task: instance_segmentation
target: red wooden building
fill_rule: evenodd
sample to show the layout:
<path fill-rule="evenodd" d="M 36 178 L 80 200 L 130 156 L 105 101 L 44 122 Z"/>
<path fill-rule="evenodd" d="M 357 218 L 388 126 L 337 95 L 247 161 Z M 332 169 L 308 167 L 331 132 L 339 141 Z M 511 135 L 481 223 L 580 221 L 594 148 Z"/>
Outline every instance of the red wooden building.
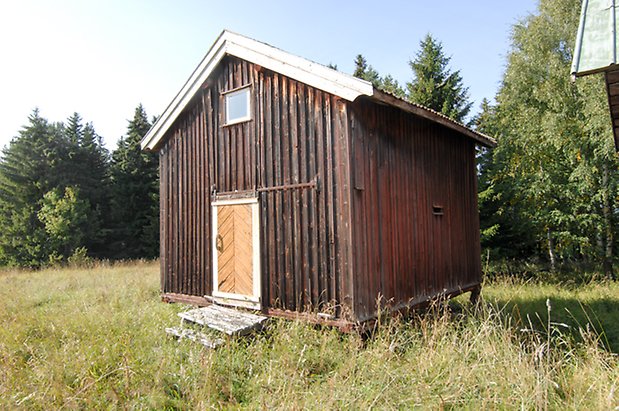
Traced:
<path fill-rule="evenodd" d="M 211 301 L 259 309 L 271 315 L 288 315 L 292 312 L 328 313 L 341 322 L 363 321 L 375 317 L 379 298 L 382 305 L 398 309 L 422 303 L 441 295 L 452 295 L 480 289 L 481 273 L 475 154 L 475 145 L 492 146 L 495 141 L 433 111 L 379 91 L 369 83 L 248 38 L 225 30 L 142 142 L 143 148 L 160 152 L 161 282 L 164 300 L 207 304 Z"/>

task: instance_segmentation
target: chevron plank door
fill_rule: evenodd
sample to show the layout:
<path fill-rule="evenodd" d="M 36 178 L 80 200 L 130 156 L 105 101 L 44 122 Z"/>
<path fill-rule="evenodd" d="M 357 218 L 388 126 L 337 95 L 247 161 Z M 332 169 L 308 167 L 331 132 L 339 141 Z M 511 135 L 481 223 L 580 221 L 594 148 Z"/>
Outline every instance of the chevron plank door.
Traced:
<path fill-rule="evenodd" d="M 217 234 L 216 241 L 218 265 L 218 282 L 217 286 L 219 292 L 249 296 L 253 295 L 253 261 L 252 208 L 251 204 L 217 206 Z"/>

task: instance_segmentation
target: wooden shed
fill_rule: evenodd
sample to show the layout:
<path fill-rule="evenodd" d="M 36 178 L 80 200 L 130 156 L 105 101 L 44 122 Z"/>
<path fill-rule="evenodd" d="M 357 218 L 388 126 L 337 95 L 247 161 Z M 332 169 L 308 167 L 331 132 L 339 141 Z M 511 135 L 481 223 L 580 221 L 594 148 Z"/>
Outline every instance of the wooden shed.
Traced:
<path fill-rule="evenodd" d="M 341 324 L 368 320 L 376 316 L 377 304 L 397 310 L 440 296 L 479 290 L 481 280 L 479 227 L 475 155 L 476 145 L 493 146 L 495 141 L 429 109 L 409 103 L 378 90 L 369 83 L 237 34 L 224 31 L 142 142 L 143 149 L 160 152 L 161 283 L 164 300 L 206 304 L 214 302 L 258 309 L 270 315 L 288 316 L 303 313 L 313 318 L 329 318 Z"/>

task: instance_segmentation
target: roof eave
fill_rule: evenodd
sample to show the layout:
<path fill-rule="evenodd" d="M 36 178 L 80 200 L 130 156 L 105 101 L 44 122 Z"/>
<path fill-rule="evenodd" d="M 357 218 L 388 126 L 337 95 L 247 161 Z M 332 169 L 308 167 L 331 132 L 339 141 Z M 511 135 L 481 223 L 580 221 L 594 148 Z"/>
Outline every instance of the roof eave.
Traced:
<path fill-rule="evenodd" d="M 577 78 L 595 74 L 603 73 L 610 70 L 614 69 L 617 65 L 612 63 L 611 64 L 601 67 L 585 71 L 573 72 L 572 71 L 572 76 L 577 77 Z"/>

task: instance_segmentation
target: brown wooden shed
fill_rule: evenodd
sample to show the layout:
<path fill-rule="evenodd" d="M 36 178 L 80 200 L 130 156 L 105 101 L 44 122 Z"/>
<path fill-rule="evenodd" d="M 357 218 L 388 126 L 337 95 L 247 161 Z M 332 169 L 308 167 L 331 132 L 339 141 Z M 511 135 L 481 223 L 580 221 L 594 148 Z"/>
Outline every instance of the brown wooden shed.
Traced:
<path fill-rule="evenodd" d="M 434 297 L 478 290 L 481 282 L 481 272 L 475 153 L 475 145 L 492 146 L 495 141 L 433 111 L 378 91 L 369 83 L 237 34 L 224 31 L 142 142 L 142 148 L 160 153 L 161 283 L 164 300 L 201 304 L 222 303 L 259 309 L 272 316 L 303 312 L 344 322 L 365 321 L 376 316 L 378 302 L 397 310 L 424 302 Z"/>

